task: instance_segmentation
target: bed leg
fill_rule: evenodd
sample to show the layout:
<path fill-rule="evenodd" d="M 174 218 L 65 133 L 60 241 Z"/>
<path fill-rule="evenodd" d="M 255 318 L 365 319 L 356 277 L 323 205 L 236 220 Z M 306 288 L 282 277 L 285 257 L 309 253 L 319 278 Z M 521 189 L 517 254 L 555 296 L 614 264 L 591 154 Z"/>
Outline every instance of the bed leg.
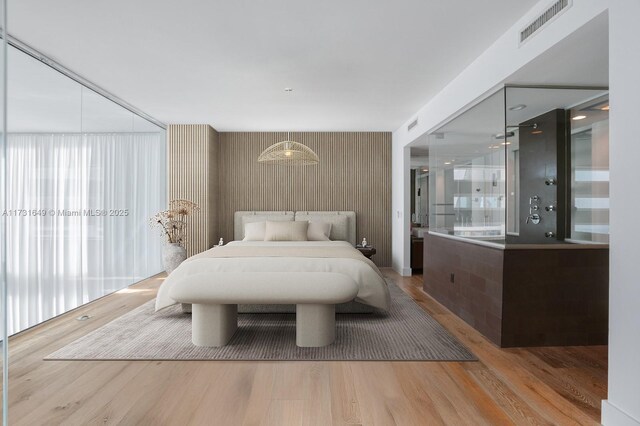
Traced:
<path fill-rule="evenodd" d="M 300 347 L 319 347 L 331 344 L 335 339 L 335 305 L 331 304 L 298 304 L 296 307 L 296 344 Z"/>
<path fill-rule="evenodd" d="M 237 305 L 233 304 L 192 304 L 192 341 L 194 345 L 199 346 L 216 347 L 226 345 L 232 337 L 237 329 Z"/>

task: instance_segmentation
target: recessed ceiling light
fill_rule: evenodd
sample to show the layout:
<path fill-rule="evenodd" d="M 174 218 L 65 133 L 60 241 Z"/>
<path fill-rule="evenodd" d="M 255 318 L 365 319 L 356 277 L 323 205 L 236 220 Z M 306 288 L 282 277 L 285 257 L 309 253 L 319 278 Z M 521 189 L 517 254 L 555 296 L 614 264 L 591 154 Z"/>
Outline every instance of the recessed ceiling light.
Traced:
<path fill-rule="evenodd" d="M 501 145 L 510 145 L 511 143 L 510 141 L 506 141 L 506 142 L 501 143 Z"/>
<path fill-rule="evenodd" d="M 602 111 L 608 111 L 610 110 L 610 106 L 608 105 L 604 106 L 600 108 Z"/>
<path fill-rule="evenodd" d="M 288 87 L 283 90 L 286 92 L 292 92 L 293 90 L 292 88 Z"/>
<path fill-rule="evenodd" d="M 423 172 L 428 172 L 428 169 L 422 169 Z"/>
<path fill-rule="evenodd" d="M 452 162 L 446 162 L 443 164 L 448 165 L 452 164 L 450 163 Z"/>
<path fill-rule="evenodd" d="M 512 111 L 519 111 L 527 107 L 523 104 L 517 104 L 519 105 L 515 105 L 509 108 Z"/>
<path fill-rule="evenodd" d="M 579 115 L 572 118 L 574 120 L 581 120 L 586 118 L 586 116 L 584 115 Z"/>

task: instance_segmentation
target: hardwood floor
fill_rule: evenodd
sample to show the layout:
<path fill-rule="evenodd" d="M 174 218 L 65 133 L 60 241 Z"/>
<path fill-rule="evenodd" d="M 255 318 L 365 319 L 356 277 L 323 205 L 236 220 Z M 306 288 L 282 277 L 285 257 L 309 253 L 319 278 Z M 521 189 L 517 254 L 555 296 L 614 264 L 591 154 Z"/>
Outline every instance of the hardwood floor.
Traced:
<path fill-rule="evenodd" d="M 154 297 L 162 277 L 150 279 L 36 327 L 10 339 L 9 419 L 12 425 L 53 425 L 57 424 L 196 425 L 358 425 L 573 424 L 577 425 L 598 424 L 600 416 L 600 402 L 607 394 L 607 346 L 557 348 L 499 349 L 420 290 L 422 277 L 401 277 L 390 270 L 383 270 L 387 275 L 477 355 L 480 362 L 310 362 L 148 361 L 43 361 L 44 356 Z M 84 313 L 92 317 L 86 321 L 75 320 Z"/>

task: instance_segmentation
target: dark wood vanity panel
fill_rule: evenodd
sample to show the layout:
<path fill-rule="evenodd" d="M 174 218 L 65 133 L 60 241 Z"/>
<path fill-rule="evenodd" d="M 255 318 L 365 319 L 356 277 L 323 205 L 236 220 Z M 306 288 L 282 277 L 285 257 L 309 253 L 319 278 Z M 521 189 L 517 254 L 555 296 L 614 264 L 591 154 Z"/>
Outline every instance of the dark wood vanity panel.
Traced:
<path fill-rule="evenodd" d="M 412 271 L 422 272 L 423 268 L 424 250 L 424 242 L 423 238 L 413 237 L 411 239 L 411 260 L 410 264 Z"/>
<path fill-rule="evenodd" d="M 503 347 L 590 345 L 607 344 L 608 318 L 608 248 L 590 248 L 498 249 L 429 234 L 424 237 L 424 291 L 476 329 L 497 345 Z"/>
<path fill-rule="evenodd" d="M 539 249 L 527 250 L 523 249 L 505 250 L 504 257 L 502 347 L 594 345 L 608 344 L 608 316 L 609 252 L 608 248 L 591 248 L 589 249 Z"/>
<path fill-rule="evenodd" d="M 502 314 L 502 281 L 503 259 L 502 251 L 428 234 L 424 238 L 424 261 L 423 265 L 424 283 L 424 291 L 433 297 L 496 344 L 500 345 Z"/>

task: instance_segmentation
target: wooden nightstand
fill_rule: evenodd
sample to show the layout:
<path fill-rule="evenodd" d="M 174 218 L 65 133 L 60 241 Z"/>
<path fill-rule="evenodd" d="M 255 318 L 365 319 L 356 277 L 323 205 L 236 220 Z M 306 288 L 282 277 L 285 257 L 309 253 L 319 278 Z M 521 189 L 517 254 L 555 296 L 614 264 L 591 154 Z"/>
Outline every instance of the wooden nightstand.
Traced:
<path fill-rule="evenodd" d="M 365 247 L 363 247 L 360 245 L 356 245 L 356 249 L 360 251 L 364 256 L 370 259 L 372 258 L 372 256 L 376 254 L 376 249 L 372 246 L 369 245 Z"/>

